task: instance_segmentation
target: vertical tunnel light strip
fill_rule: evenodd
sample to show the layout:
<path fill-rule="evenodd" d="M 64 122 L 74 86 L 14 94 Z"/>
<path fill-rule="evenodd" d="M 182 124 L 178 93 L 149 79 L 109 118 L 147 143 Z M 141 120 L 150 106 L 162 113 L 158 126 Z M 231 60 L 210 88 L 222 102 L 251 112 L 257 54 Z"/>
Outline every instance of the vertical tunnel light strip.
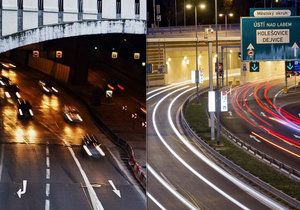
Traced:
<path fill-rule="evenodd" d="M 285 208 L 271 199 L 242 182 L 235 177 L 231 175 L 227 172 L 218 166 L 213 162 L 206 157 L 198 150 L 186 139 L 181 135 L 175 126 L 172 120 L 171 114 L 171 110 L 173 105 L 176 101 L 180 97 L 184 94 L 193 89 L 193 88 L 186 90 L 181 93 L 174 98 L 171 102 L 168 108 L 168 119 L 171 126 L 176 135 L 185 146 L 204 162 L 224 177 L 230 181 L 244 191 L 250 195 L 255 198 L 260 202 L 266 205 L 271 208 L 278 209 L 285 209 Z M 231 201 L 243 209 L 248 209 L 248 208 L 214 185 L 207 180 L 207 184 L 209 185 L 218 192 Z"/>
<path fill-rule="evenodd" d="M 163 178 L 159 176 L 153 168 L 147 163 L 147 169 L 162 185 L 177 198 L 186 206 L 190 209 L 197 210 L 197 208 L 187 200 L 179 193 L 170 186 Z M 153 200 L 151 195 L 147 192 L 148 197 L 156 203 L 161 209 L 166 209 L 155 199 Z"/>
<path fill-rule="evenodd" d="M 228 199 L 234 203 L 241 208 L 245 210 L 249 210 L 249 208 L 245 206 L 231 197 L 220 189 L 215 185 L 208 180 L 199 173 L 180 157 L 167 143 L 160 133 L 157 127 L 156 120 L 155 121 L 156 112 L 161 103 L 167 98 L 171 95 L 182 90 L 188 88 L 186 87 L 182 87 L 184 88 L 180 88 L 166 95 L 160 100 L 158 102 L 155 107 L 153 111 L 152 118 L 153 125 L 156 132 L 160 140 L 163 144 L 176 159 L 184 166 L 195 175 L 205 183 L 215 190 Z M 188 91 L 189 91 L 193 89 L 192 87 L 191 89 L 185 90 Z"/>

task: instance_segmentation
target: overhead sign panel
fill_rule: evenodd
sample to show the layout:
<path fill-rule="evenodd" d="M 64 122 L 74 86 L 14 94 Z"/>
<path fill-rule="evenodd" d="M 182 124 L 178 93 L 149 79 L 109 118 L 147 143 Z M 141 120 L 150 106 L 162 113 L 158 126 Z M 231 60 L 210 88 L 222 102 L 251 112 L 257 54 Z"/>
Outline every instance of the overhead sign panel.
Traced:
<path fill-rule="evenodd" d="M 294 8 L 250 8 L 250 16 L 255 17 L 285 17 L 294 16 L 296 15 L 295 12 Z"/>
<path fill-rule="evenodd" d="M 300 42 L 299 30 L 300 28 L 300 17 L 271 18 L 262 18 L 249 17 L 245 18 L 241 18 L 242 56 L 242 61 L 277 60 L 299 60 L 300 58 L 299 46 Z"/>

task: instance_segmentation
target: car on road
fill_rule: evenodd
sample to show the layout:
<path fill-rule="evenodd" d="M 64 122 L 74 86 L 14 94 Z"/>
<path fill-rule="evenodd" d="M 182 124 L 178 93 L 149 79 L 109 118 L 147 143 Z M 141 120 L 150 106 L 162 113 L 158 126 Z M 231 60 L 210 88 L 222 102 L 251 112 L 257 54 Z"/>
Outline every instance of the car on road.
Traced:
<path fill-rule="evenodd" d="M 73 106 L 69 106 L 65 105 L 63 109 L 63 113 L 64 117 L 65 120 L 70 123 L 78 123 L 83 122 L 83 120 L 81 116 L 80 115 L 79 111 Z"/>
<path fill-rule="evenodd" d="M 10 100 L 10 99 L 14 101 L 18 101 L 16 100 L 21 99 L 21 96 L 19 92 L 20 90 L 19 86 L 15 84 L 11 84 L 4 87 L 4 97 L 6 100 Z"/>
<path fill-rule="evenodd" d="M 3 87 L 7 86 L 11 84 L 11 82 L 9 78 L 2 75 L 0 75 L 0 86 Z"/>
<path fill-rule="evenodd" d="M 117 92 L 121 92 L 125 90 L 125 88 L 121 83 L 116 80 L 110 80 L 107 82 L 107 86 L 108 90 L 112 90 L 115 94 Z"/>
<path fill-rule="evenodd" d="M 101 149 L 101 145 L 98 140 L 94 135 L 90 135 L 86 134 L 83 138 L 82 141 L 82 145 L 81 152 L 84 154 L 89 156 L 90 157 L 96 158 L 98 159 L 105 156 L 105 154 L 102 148 Z"/>
<path fill-rule="evenodd" d="M 39 83 L 38 83 L 42 91 L 47 94 L 57 94 L 59 92 L 58 89 L 53 82 L 49 81 L 47 81 L 39 80 Z"/>
<path fill-rule="evenodd" d="M 21 99 L 22 100 L 18 100 L 18 106 L 17 104 L 18 112 L 18 118 L 21 119 L 29 119 L 33 117 L 34 115 L 32 109 L 32 107 L 29 101 Z"/>
<path fill-rule="evenodd" d="M 8 70 L 12 69 L 16 69 L 16 65 L 15 65 L 11 63 L 1 62 L 2 68 Z"/>

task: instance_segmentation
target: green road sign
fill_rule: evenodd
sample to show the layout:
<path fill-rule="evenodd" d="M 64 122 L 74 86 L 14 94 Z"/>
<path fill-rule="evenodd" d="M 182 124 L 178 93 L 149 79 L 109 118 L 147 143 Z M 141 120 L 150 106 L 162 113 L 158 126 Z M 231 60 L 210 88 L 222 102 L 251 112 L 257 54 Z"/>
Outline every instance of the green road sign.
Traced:
<path fill-rule="evenodd" d="M 275 7 L 277 8 L 250 8 L 250 16 L 253 17 L 282 17 L 295 16 L 296 14 L 295 9 L 293 8 L 281 8 Z"/>
<path fill-rule="evenodd" d="M 259 62 L 250 62 L 250 72 L 259 72 L 260 68 L 259 67 Z"/>
<path fill-rule="evenodd" d="M 243 61 L 278 60 L 300 60 L 300 54 L 299 50 L 300 38 L 299 34 L 300 24 L 300 17 L 269 18 L 262 18 L 249 17 L 245 18 L 241 18 L 241 32 L 242 44 L 241 48 L 242 56 L 241 56 Z"/>

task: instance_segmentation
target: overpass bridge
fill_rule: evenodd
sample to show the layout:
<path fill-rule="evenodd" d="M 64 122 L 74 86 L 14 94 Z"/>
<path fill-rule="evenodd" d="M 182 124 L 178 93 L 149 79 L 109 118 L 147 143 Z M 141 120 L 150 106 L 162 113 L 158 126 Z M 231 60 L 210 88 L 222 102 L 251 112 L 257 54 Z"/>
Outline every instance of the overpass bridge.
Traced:
<path fill-rule="evenodd" d="M 189 26 L 187 27 L 176 27 L 154 28 L 148 29 L 147 46 L 147 63 L 152 64 L 152 73 L 147 75 L 148 86 L 155 86 L 173 83 L 191 79 L 191 71 L 196 69 L 196 58 L 195 47 L 196 45 L 195 26 Z M 260 67 L 261 71 L 257 73 L 251 73 L 249 71 L 242 71 L 242 63 L 239 57 L 241 39 L 240 26 L 239 24 L 228 24 L 226 29 L 225 25 L 220 24 L 218 27 L 219 55 L 216 55 L 214 42 L 216 38 L 214 25 L 206 25 L 198 26 L 198 47 L 199 55 L 198 57 L 199 69 L 203 69 L 204 76 L 208 78 L 208 42 L 213 42 L 213 64 L 216 60 L 216 56 L 219 56 L 219 62 L 223 63 L 224 69 L 229 69 L 229 75 L 236 75 L 229 78 L 229 82 L 236 83 L 242 83 L 255 80 L 264 77 L 273 77 L 284 76 L 284 61 L 269 62 L 271 61 L 261 62 Z M 209 28 L 213 29 L 213 33 L 205 33 L 205 29 Z M 249 63 L 245 62 L 248 70 L 249 68 Z"/>
<path fill-rule="evenodd" d="M 124 33 L 131 34 L 146 34 L 146 0 L 56 0 L 2 0 L 0 4 L 0 53 L 8 51 L 12 49 L 31 44 L 54 39 L 76 36 L 95 34 Z"/>

